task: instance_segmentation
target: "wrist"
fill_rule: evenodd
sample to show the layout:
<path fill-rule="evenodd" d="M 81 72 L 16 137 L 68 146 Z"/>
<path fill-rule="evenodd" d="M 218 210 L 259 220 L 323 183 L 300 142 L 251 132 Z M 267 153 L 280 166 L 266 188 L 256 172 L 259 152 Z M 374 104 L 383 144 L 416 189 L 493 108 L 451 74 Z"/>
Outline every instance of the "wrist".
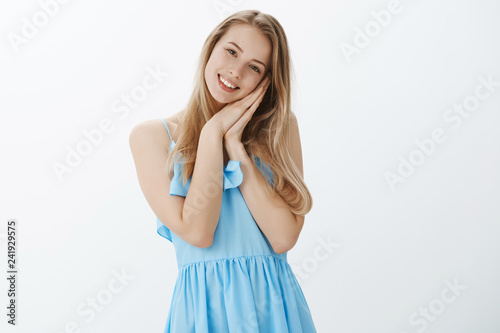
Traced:
<path fill-rule="evenodd" d="M 240 161 L 243 162 L 243 161 L 248 155 L 246 152 L 244 145 L 240 142 L 226 142 L 225 140 L 225 149 L 227 152 L 228 156 L 230 160 Z"/>
<path fill-rule="evenodd" d="M 220 140 L 224 139 L 223 138 L 223 134 L 220 129 L 215 126 L 211 122 L 207 122 L 203 127 L 200 134 L 200 139 L 207 136 L 211 138 L 216 138 Z"/>

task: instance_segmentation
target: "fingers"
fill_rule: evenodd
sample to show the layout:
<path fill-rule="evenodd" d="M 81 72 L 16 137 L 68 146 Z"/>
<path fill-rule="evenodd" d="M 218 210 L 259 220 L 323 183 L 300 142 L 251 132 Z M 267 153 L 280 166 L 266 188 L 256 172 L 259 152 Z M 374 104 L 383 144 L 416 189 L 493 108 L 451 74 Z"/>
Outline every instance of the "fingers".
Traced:
<path fill-rule="evenodd" d="M 266 76 L 259 84 L 256 88 L 256 90 L 261 89 L 263 88 L 264 90 L 269 86 L 270 82 L 270 74 L 267 74 Z"/>
<path fill-rule="evenodd" d="M 270 80 L 269 78 L 265 78 L 267 79 L 263 80 L 263 84 L 259 87 L 254 103 L 258 101 L 259 104 L 262 100 L 270 84 Z"/>
<path fill-rule="evenodd" d="M 262 101 L 265 95 L 265 93 L 270 84 L 269 74 L 267 77 L 262 80 L 252 93 L 235 103 L 238 103 L 237 109 L 239 109 L 239 113 L 240 115 L 237 120 L 232 126 L 240 127 L 244 128 L 253 116 L 254 113 Z"/>
<path fill-rule="evenodd" d="M 264 94 L 261 94 L 257 99 L 243 114 L 239 119 L 238 122 L 242 121 L 242 127 L 245 127 L 253 116 L 253 115 L 260 104 L 263 98 Z"/>
<path fill-rule="evenodd" d="M 266 91 L 270 84 L 270 75 L 266 75 L 266 76 L 257 86 L 252 93 L 251 93 L 244 98 L 240 100 L 245 107 L 245 109 L 250 107 L 256 102 L 259 97 L 264 96 Z"/>
<path fill-rule="evenodd" d="M 248 110 L 250 114 L 250 118 L 251 117 L 253 113 L 258 107 L 262 101 L 265 95 L 266 90 L 269 85 L 269 83 L 267 83 L 267 85 L 261 88 L 260 92 L 257 98 L 250 106 Z"/>
<path fill-rule="evenodd" d="M 257 98 L 262 88 L 266 89 L 269 86 L 270 82 L 270 74 L 267 74 L 259 83 L 250 94 L 249 94 L 244 98 L 241 100 L 252 99 L 252 97 L 253 97 Z"/>

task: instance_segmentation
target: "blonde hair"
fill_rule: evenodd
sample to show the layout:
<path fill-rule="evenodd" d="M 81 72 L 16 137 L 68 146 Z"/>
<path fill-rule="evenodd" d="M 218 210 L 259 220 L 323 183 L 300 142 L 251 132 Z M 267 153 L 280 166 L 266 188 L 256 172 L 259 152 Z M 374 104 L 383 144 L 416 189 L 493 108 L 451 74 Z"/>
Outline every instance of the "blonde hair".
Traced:
<path fill-rule="evenodd" d="M 201 52 L 194 81 L 194 88 L 178 126 L 180 135 L 174 147 L 168 155 L 166 163 L 166 170 L 169 174 L 174 166 L 174 157 L 181 153 L 183 158 L 182 177 L 184 185 L 193 173 L 200 134 L 203 127 L 218 110 L 216 102 L 209 92 L 205 79 L 205 67 L 216 44 L 229 28 L 237 24 L 247 24 L 259 28 L 270 40 L 272 48 L 270 72 L 271 76 L 271 82 L 262 101 L 243 131 L 241 141 L 246 151 L 253 160 L 258 156 L 260 160 L 268 164 L 273 176 L 272 189 L 282 197 L 294 214 L 305 215 L 311 210 L 313 202 L 312 197 L 300 173 L 291 156 L 289 144 L 291 108 L 291 62 L 286 35 L 280 23 L 272 16 L 256 10 L 244 10 L 232 14 L 216 26 L 206 39 Z"/>

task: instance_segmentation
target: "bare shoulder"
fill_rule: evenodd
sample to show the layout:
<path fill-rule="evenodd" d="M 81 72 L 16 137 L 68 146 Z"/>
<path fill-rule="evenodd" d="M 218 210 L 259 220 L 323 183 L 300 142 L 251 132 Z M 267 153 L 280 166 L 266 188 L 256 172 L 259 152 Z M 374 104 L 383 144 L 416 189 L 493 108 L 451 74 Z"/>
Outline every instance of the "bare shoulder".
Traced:
<path fill-rule="evenodd" d="M 289 142 L 290 152 L 292 157 L 302 176 L 303 176 L 303 169 L 302 152 L 300 134 L 296 115 L 292 112 L 290 112 L 289 119 L 290 129 Z"/>
<path fill-rule="evenodd" d="M 144 121 L 137 124 L 133 127 L 130 133 L 129 140 L 130 144 L 140 144 L 142 143 L 155 144 L 166 147 L 169 147 L 171 141 L 164 123 L 160 118 L 157 118 Z M 175 141 L 174 132 L 175 134 L 182 110 L 179 112 L 166 118 L 163 118 L 167 124 L 170 134 Z"/>
<path fill-rule="evenodd" d="M 294 112 L 290 111 L 289 115 L 288 116 L 288 123 L 290 130 L 290 134 L 292 137 L 295 136 L 299 135 L 298 121 L 296 116 Z"/>
<path fill-rule="evenodd" d="M 129 137 L 129 143 L 131 147 L 141 147 L 154 145 L 155 146 L 161 145 L 166 147 L 170 140 L 167 132 L 163 123 L 160 119 L 151 119 L 139 123 L 134 126 L 131 131 Z"/>

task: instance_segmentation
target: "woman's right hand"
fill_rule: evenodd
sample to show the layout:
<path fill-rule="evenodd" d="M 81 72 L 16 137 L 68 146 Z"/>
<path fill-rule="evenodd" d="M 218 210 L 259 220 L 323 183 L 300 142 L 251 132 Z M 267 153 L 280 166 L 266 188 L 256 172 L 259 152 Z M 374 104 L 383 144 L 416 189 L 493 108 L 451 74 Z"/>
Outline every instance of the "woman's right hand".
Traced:
<path fill-rule="evenodd" d="M 229 103 L 212 117 L 206 125 L 213 126 L 219 130 L 222 136 L 236 123 L 245 112 L 253 113 L 257 108 L 262 100 L 269 82 L 271 76 L 267 74 L 250 94 L 236 101 Z"/>

